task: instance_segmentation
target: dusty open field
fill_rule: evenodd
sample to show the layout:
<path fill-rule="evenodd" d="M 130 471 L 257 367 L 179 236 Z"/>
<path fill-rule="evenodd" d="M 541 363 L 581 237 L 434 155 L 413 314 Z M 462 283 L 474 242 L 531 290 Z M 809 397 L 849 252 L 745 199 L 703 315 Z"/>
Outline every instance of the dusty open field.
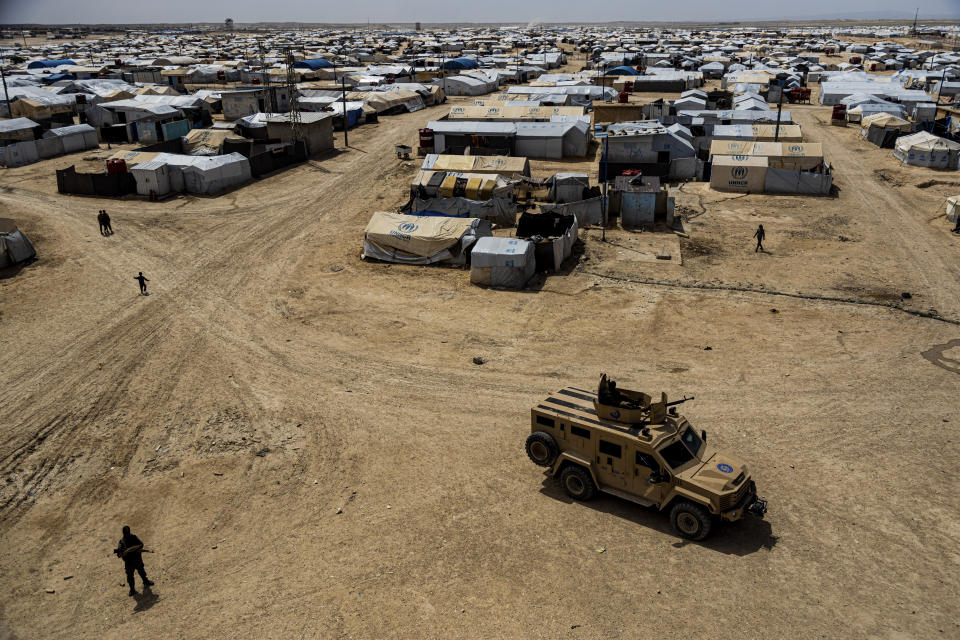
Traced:
<path fill-rule="evenodd" d="M 448 107 L 388 118 L 349 133 L 352 147 L 217 198 L 182 197 L 159 203 L 59 196 L 53 171 L 80 158 L 61 158 L 0 173 L 0 217 L 14 218 L 36 244 L 41 259 L 0 280 L 0 638 L 613 638 L 960 638 L 960 508 L 956 425 L 960 422 L 960 241 L 942 217 L 942 200 L 960 189 L 960 175 L 899 166 L 890 153 L 858 140 L 855 129 L 830 128 L 827 107 L 791 107 L 808 140 L 822 141 L 838 175 L 838 199 L 723 195 L 694 182 L 683 187 L 677 202 L 691 211 L 681 266 L 636 258 L 655 236 L 610 230 L 606 245 L 589 229 L 583 262 L 520 293 L 474 288 L 464 270 L 367 264 L 359 260 L 362 232 L 371 211 L 399 204 L 415 167 L 395 160 L 392 147 Z M 573 504 L 523 454 L 531 404 L 560 386 L 592 386 L 604 371 L 633 387 L 697 396 L 684 412 L 718 444 L 751 462 L 770 509 L 767 519 L 728 525 L 705 543 L 680 543 L 664 515 L 612 498 Z M 121 563 L 111 552 L 125 523 L 157 553 L 144 556 L 154 596 L 127 598 Z M 759 221 L 766 227 L 768 253 L 754 254 L 750 237 Z M 100 237 L 94 215 L 106 207 L 117 235 Z M 141 269 L 150 280 L 150 296 L 139 297 L 133 277 Z"/>

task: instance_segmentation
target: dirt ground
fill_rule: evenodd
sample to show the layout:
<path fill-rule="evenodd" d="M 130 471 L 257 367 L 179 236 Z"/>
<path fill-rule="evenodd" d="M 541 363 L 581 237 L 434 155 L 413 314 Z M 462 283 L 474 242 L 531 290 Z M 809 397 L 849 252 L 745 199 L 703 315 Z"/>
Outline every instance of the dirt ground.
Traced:
<path fill-rule="evenodd" d="M 689 238 L 662 236 L 683 258 L 669 263 L 635 257 L 661 238 L 649 233 L 586 229 L 584 259 L 518 293 L 471 286 L 467 270 L 361 262 L 362 231 L 372 211 L 400 204 L 417 163 L 397 161 L 392 146 L 415 139 L 417 129 L 450 105 L 392 117 L 350 132 L 351 147 L 302 165 L 217 197 L 177 197 L 160 203 L 57 195 L 54 171 L 92 153 L 60 158 L 0 173 L 0 217 L 12 218 L 32 237 L 40 259 L 0 278 L 0 638 L 785 638 L 960 638 L 960 501 L 956 471 L 960 368 L 960 241 L 942 215 L 945 196 L 960 192 L 960 174 L 906 167 L 847 128 L 829 126 L 829 107 L 791 106 L 807 140 L 823 142 L 839 191 L 835 199 L 725 194 L 691 182 L 674 191 L 688 218 Z M 679 541 L 664 514 L 610 497 L 575 504 L 523 452 L 531 405 L 563 385 L 593 386 L 604 371 L 631 388 L 697 396 L 683 411 L 716 444 L 750 462 L 770 509 L 766 519 L 731 523 L 702 544 Z M 111 552 L 125 523 L 156 553 L 144 555 L 153 594 L 128 598 L 121 563 Z M 532 163 L 536 174 L 596 166 L 586 162 Z M 109 210 L 116 235 L 100 237 L 94 215 Z M 766 253 L 754 253 L 751 235 L 759 222 L 767 229 Z M 136 271 L 149 278 L 149 296 L 137 296 Z"/>

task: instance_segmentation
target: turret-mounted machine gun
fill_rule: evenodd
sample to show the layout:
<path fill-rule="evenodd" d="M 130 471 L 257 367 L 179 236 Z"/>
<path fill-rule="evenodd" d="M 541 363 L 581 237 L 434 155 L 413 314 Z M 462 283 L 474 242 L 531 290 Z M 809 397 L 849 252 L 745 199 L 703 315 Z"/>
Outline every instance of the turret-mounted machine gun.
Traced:
<path fill-rule="evenodd" d="M 634 425 L 643 424 L 661 424 L 665 421 L 668 409 L 696 398 L 686 397 L 679 400 L 668 402 L 666 393 L 661 393 L 660 402 L 653 402 L 652 396 L 642 392 L 618 388 L 615 381 L 609 379 L 606 374 L 602 374 L 598 388 L 597 399 L 594 404 L 597 415 L 601 418 Z"/>

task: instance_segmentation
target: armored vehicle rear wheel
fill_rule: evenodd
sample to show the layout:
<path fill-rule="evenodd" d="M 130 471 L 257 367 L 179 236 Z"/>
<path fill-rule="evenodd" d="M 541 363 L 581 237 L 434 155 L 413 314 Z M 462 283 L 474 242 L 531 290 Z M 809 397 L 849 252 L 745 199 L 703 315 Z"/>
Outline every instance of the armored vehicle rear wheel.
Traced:
<path fill-rule="evenodd" d="M 583 501 L 589 500 L 595 495 L 596 487 L 588 471 L 582 467 L 577 465 L 571 465 L 564 468 L 560 476 L 560 481 L 566 493 L 575 499 Z"/>
<path fill-rule="evenodd" d="M 542 431 L 538 431 L 531 434 L 526 441 L 526 450 L 531 460 L 539 466 L 548 467 L 552 466 L 558 454 L 558 448 L 552 436 Z"/>
<path fill-rule="evenodd" d="M 689 502 L 679 502 L 671 510 L 671 521 L 676 531 L 681 537 L 693 540 L 703 540 L 709 535 L 713 523 L 709 512 L 702 506 Z"/>

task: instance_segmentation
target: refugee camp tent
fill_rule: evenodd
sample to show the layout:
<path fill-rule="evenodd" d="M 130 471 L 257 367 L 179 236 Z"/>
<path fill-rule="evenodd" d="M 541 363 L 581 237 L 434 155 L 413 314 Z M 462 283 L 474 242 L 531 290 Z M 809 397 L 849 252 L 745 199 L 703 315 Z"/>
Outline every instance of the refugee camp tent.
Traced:
<path fill-rule="evenodd" d="M 492 237 L 480 238 L 472 250 L 470 279 L 473 284 L 490 287 L 523 288 L 535 274 L 536 268 L 534 244 L 526 240 L 516 238 Z"/>
<path fill-rule="evenodd" d="M 239 153 L 232 153 L 226 155 L 207 157 L 195 157 L 192 163 L 182 168 L 186 190 L 191 193 L 210 194 L 215 194 L 237 185 L 245 183 L 251 179 L 251 169 L 248 159 Z"/>
<path fill-rule="evenodd" d="M 161 160 L 151 160 L 132 166 L 130 172 L 136 181 L 137 193 L 143 196 L 149 196 L 162 197 L 170 193 L 171 189 L 168 164 Z"/>
<path fill-rule="evenodd" d="M 12 142 L 16 142 L 28 140 L 33 140 L 41 128 L 41 125 L 28 118 L 21 117 L 5 120 L 0 120 L 0 146 Z"/>
<path fill-rule="evenodd" d="M 27 235 L 19 230 L 12 220 L 4 218 L 0 220 L 0 269 L 31 259 L 37 254 Z"/>
<path fill-rule="evenodd" d="M 767 157 L 751 156 L 715 155 L 712 159 L 712 165 L 710 185 L 713 190 L 724 191 L 759 193 L 763 193 L 768 163 Z"/>
<path fill-rule="evenodd" d="M 946 215 L 949 222 L 956 223 L 959 215 L 960 217 L 960 195 L 948 197 L 946 207 Z"/>
<path fill-rule="evenodd" d="M 365 230 L 362 257 L 405 264 L 430 264 L 437 263 L 466 264 L 469 250 L 478 238 L 492 235 L 490 221 L 473 218 L 401 214 L 390 212 L 374 212 Z"/>
<path fill-rule="evenodd" d="M 957 168 L 960 157 L 960 144 L 934 135 L 924 131 L 920 131 L 915 134 L 898 138 L 894 148 L 894 157 L 906 164 L 934 168 Z"/>
<path fill-rule="evenodd" d="M 468 156 L 437 154 L 427 154 L 420 169 L 425 170 L 453 172 L 469 172 L 483 174 L 498 174 L 506 176 L 530 176 L 530 164 L 528 158 L 517 156 Z"/>
<path fill-rule="evenodd" d="M 896 138 L 911 131 L 913 126 L 910 122 L 886 113 L 878 113 L 862 118 L 860 133 L 872 143 L 883 148 L 893 148 Z"/>
<path fill-rule="evenodd" d="M 823 163 L 823 152 L 821 143 L 790 143 L 768 142 L 755 142 L 728 140 L 716 140 L 711 143 L 710 150 L 710 157 L 725 156 L 761 156 L 769 159 L 768 166 L 783 169 L 810 170 L 815 168 Z"/>
<path fill-rule="evenodd" d="M 64 127 L 54 128 L 49 130 L 43 134 L 43 139 L 59 138 L 62 144 L 62 153 L 72 153 L 83 150 L 98 148 L 99 146 L 98 136 L 96 130 L 88 124 L 78 124 Z"/>
<path fill-rule="evenodd" d="M 548 198 L 551 202 L 562 203 L 579 201 L 584 199 L 584 194 L 589 188 L 589 178 L 588 174 L 578 173 L 558 173 L 553 176 Z"/>
<path fill-rule="evenodd" d="M 518 123 L 516 135 L 515 152 L 521 156 L 544 159 L 560 159 L 564 158 L 563 139 L 569 126 L 565 125 L 552 123 Z"/>

